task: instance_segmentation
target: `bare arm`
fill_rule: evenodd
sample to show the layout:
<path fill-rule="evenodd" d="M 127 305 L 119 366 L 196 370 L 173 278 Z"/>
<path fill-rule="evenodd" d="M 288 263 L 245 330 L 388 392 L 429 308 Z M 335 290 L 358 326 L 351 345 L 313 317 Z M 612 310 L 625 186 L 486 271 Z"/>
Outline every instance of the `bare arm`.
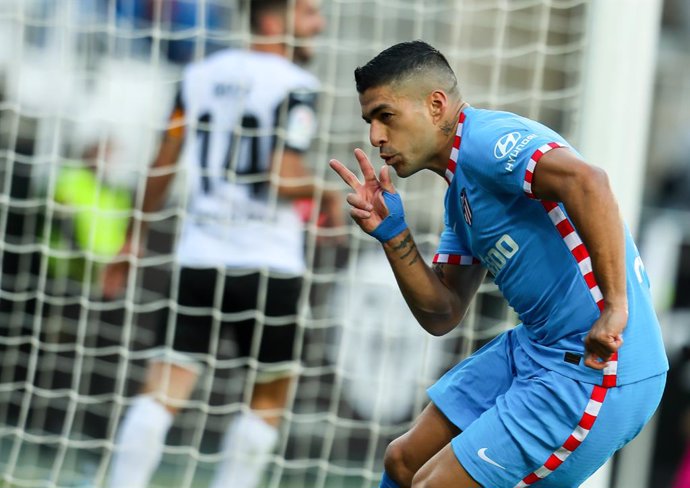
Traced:
<path fill-rule="evenodd" d="M 433 270 L 424 262 L 419 253 L 409 230 L 403 232 L 382 244 L 402 293 L 410 309 L 422 327 L 433 335 L 442 335 L 453 329 L 463 318 L 473 297 L 485 276 L 485 270 L 478 266 L 463 266 L 439 265 Z M 358 149 L 355 154 L 364 177 L 363 183 L 339 161 L 331 160 L 331 166 L 355 192 L 348 195 L 347 200 L 351 207 L 350 214 L 355 221 L 365 232 L 370 233 L 379 226 L 388 213 L 382 195 L 384 190 L 391 193 L 396 193 L 387 171 L 389 167 L 384 166 L 378 179 L 365 153 Z"/>
<path fill-rule="evenodd" d="M 486 274 L 486 270 L 478 265 L 464 266 L 441 264 L 434 264 L 431 269 L 420 256 L 410 232 L 408 230 L 382 245 L 384 249 L 401 291 L 412 313 L 423 328 L 432 335 L 439 336 L 447 333 L 457 326 L 466 314 L 470 304 Z"/>
<path fill-rule="evenodd" d="M 617 203 L 609 184 L 608 178 L 603 170 L 587 164 L 567 149 L 555 149 L 545 154 L 536 166 L 532 188 L 535 196 L 543 200 L 562 202 L 589 252 L 595 278 L 603 295 L 604 307 L 600 317 L 593 325 L 585 341 L 586 353 L 585 364 L 596 369 L 603 369 L 605 362 L 623 345 L 622 333 L 628 319 L 628 307 L 626 289 L 625 250 L 624 229 Z"/>
<path fill-rule="evenodd" d="M 173 177 L 173 172 L 169 169 L 177 162 L 183 143 L 183 138 L 171 130 L 166 135 L 160 145 L 158 154 L 153 164 L 146 183 L 142 207 L 144 214 L 157 210 L 161 207 Z M 126 282 L 129 270 L 129 254 L 140 255 L 141 253 L 138 244 L 133 242 L 133 230 L 135 222 L 133 217 L 130 221 L 127 238 L 119 254 L 119 258 L 108 264 L 104 270 L 102 278 L 103 295 L 107 298 L 112 298 L 121 293 Z M 140 222 L 142 234 L 146 232 L 147 227 L 146 221 Z"/>
<path fill-rule="evenodd" d="M 305 166 L 302 153 L 285 148 L 277 161 L 275 161 L 272 170 L 272 180 L 277 182 L 278 197 L 290 199 L 303 198 L 311 198 L 318 191 L 313 177 Z"/>
<path fill-rule="evenodd" d="M 172 136 L 168 134 L 164 138 L 160 145 L 158 154 L 152 165 L 149 176 L 147 177 L 142 206 L 142 212 L 146 214 L 160 209 L 166 197 L 170 184 L 173 179 L 174 172 L 169 169 L 176 164 L 184 142 L 183 138 Z"/>
<path fill-rule="evenodd" d="M 288 199 L 313 198 L 319 194 L 319 189 L 314 177 L 305 166 L 302 153 L 288 149 L 283 149 L 281 159 L 272 167 L 272 180 L 277 182 L 277 191 L 279 197 Z M 321 193 L 321 211 L 326 217 L 326 226 L 337 227 L 345 225 L 341 203 L 341 193 L 337 191 L 324 189 Z"/>

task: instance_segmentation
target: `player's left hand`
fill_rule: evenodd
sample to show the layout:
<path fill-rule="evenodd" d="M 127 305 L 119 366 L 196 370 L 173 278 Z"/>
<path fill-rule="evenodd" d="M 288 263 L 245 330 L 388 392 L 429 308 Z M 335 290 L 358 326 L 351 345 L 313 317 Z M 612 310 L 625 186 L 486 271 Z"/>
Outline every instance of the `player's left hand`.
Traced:
<path fill-rule="evenodd" d="M 628 317 L 627 311 L 610 308 L 604 308 L 600 316 L 594 323 L 584 341 L 585 345 L 585 365 L 594 369 L 601 370 L 605 368 L 612 355 L 622 346 L 623 342 L 622 333 L 627 323 Z"/>
<path fill-rule="evenodd" d="M 350 215 L 355 221 L 366 233 L 371 234 L 383 221 L 389 214 L 389 210 L 386 205 L 383 194 L 384 190 L 392 194 L 397 193 L 391 181 L 387 165 L 382 168 L 378 177 L 371 163 L 364 152 L 359 148 L 355 150 L 355 155 L 364 178 L 362 183 L 356 175 L 340 162 L 336 160 L 330 160 L 330 167 L 355 191 L 347 195 L 347 201 L 350 205 Z"/>

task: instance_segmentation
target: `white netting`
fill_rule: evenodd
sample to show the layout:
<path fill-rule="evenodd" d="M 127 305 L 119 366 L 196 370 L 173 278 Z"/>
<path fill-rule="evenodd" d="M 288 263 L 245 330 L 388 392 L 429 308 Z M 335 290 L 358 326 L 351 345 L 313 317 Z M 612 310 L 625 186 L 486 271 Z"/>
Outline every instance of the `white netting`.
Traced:
<path fill-rule="evenodd" d="M 171 251 L 182 210 L 175 194 L 164 210 L 151 217 L 150 252 L 134 262 L 137 270 L 123 299 L 111 301 L 100 299 L 97 278 L 109 248 L 119 243 L 118 227 L 129 215 L 128 194 L 140 192 L 185 61 L 228 45 L 246 45 L 250 36 L 234 0 L 3 0 L 0 4 L 0 248 L 2 279 L 0 298 L 0 466 L 4 486 L 74 486 L 81 480 L 103 486 L 118 421 L 142 382 L 155 325 L 168 304 L 165 291 L 174 268 Z M 282 437 L 263 484 L 273 487 L 368 487 L 377 484 L 385 444 L 404 431 L 426 402 L 424 390 L 445 370 L 515 320 L 490 282 L 484 285 L 463 326 L 440 340 L 423 335 L 403 304 L 380 249 L 356 228 L 351 228 L 348 247 L 320 246 L 315 225 L 308 223 L 305 280 L 309 302 L 299 319 L 302 369 L 281 428 Z M 322 2 L 328 26 L 318 41 L 314 71 L 324 84 L 319 106 L 320 128 L 308 161 L 323 184 L 339 184 L 325 164 L 332 156 L 353 164 L 352 148 L 368 148 L 367 128 L 361 121 L 352 70 L 394 42 L 422 37 L 445 53 L 456 70 L 464 97 L 475 106 L 506 109 L 539 119 L 569 137 L 577 132 L 582 83 L 580 75 L 587 33 L 588 0 L 334 0 Z M 154 486 L 205 486 L 219 457 L 219 440 L 230 418 L 248 398 L 255 371 L 235 355 L 232 340 L 217 341 L 218 357 L 211 357 L 191 401 L 175 421 Z M 425 175 L 398 182 L 418 245 L 428 259 L 433 253 L 442 221 L 444 182 L 435 176 Z M 100 221 L 98 228 L 79 204 L 81 193 L 95 189 L 108 197 L 100 210 L 87 203 Z M 93 172 L 80 173 L 85 161 L 95 162 Z"/>

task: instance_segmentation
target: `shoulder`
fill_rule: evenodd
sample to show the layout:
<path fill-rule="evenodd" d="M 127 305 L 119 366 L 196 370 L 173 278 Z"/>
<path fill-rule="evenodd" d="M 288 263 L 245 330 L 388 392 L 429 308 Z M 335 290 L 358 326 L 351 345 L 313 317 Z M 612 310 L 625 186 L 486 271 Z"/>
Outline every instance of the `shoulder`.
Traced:
<path fill-rule="evenodd" d="M 242 64 L 245 71 L 254 73 L 258 75 L 265 75 L 267 81 L 274 85 L 280 85 L 289 86 L 293 85 L 316 89 L 320 84 L 318 78 L 309 71 L 286 58 L 275 54 L 246 50 L 242 51 L 236 50 L 237 59 L 241 59 Z"/>
<path fill-rule="evenodd" d="M 225 72 L 242 63 L 241 58 L 241 51 L 233 49 L 226 49 L 216 52 L 203 59 L 190 63 L 184 69 L 182 79 L 188 82 L 192 82 L 196 80 L 208 79 L 216 77 L 221 73 Z"/>
<path fill-rule="evenodd" d="M 192 62 L 187 65 L 187 70 L 191 71 L 216 68 L 217 67 L 232 61 L 238 58 L 242 55 L 242 51 L 237 49 L 227 48 L 215 52 L 199 60 Z"/>
<path fill-rule="evenodd" d="M 317 91 L 320 87 L 320 83 L 318 79 L 314 74 L 303 68 L 284 58 L 278 58 L 279 67 L 286 78 L 285 83 L 291 85 L 290 90 L 296 90 Z"/>
<path fill-rule="evenodd" d="M 550 142 L 556 142 L 560 144 L 567 145 L 566 141 L 557 133 L 548 127 L 541 123 L 510 112 L 478 109 L 472 109 L 466 118 L 462 142 L 466 154 L 471 152 L 475 156 L 477 152 L 487 155 L 493 155 L 495 159 L 501 160 L 514 151 L 530 147 L 537 143 Z"/>
<path fill-rule="evenodd" d="M 282 86 L 288 90 L 302 88 L 309 90 L 318 90 L 320 85 L 316 76 L 282 56 L 242 49 L 230 48 L 218 51 L 199 61 L 189 64 L 185 69 L 185 78 L 224 76 L 232 78 L 238 77 L 255 79 L 255 81 L 263 79 L 268 83 L 274 86 Z"/>
<path fill-rule="evenodd" d="M 490 140 L 508 133 L 515 131 L 522 131 L 530 129 L 537 123 L 516 114 L 510 112 L 471 108 L 470 109 L 465 121 L 466 131 L 467 139 L 476 140 Z"/>
<path fill-rule="evenodd" d="M 296 64 L 287 58 L 273 54 L 251 51 L 247 51 L 246 55 L 255 71 L 266 73 L 271 84 L 284 86 L 288 90 L 302 89 L 315 91 L 319 89 L 320 83 L 317 77 L 305 68 Z"/>

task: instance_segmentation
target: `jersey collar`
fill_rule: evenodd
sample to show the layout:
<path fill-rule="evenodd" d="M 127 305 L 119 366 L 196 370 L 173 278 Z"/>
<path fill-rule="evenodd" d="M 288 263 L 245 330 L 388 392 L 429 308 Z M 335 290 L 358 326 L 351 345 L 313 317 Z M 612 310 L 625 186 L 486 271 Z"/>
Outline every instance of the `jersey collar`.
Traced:
<path fill-rule="evenodd" d="M 444 177 L 449 186 L 454 178 L 457 165 L 457 163 L 462 134 L 462 130 L 466 115 L 464 110 L 460 114 L 457 129 L 452 148 L 449 161 L 445 173 Z"/>

